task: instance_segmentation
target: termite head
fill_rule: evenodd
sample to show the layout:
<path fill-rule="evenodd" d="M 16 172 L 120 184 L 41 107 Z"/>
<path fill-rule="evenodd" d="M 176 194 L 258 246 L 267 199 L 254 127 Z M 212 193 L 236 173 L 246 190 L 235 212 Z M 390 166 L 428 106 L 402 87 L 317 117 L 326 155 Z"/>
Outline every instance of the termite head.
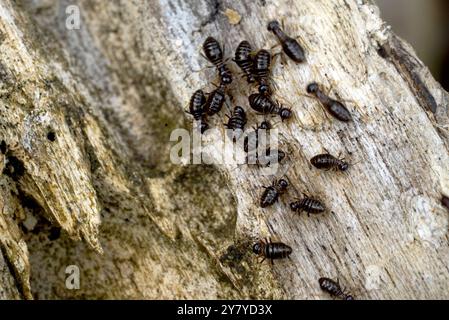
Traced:
<path fill-rule="evenodd" d="M 252 248 L 253 253 L 260 255 L 261 254 L 263 249 L 262 250 L 263 244 L 262 246 L 261 242 L 258 242 L 254 244 Z"/>
<path fill-rule="evenodd" d="M 300 208 L 301 207 L 298 201 L 294 201 L 296 202 L 291 202 L 290 205 L 291 210 L 294 211 L 298 211 Z"/>
<path fill-rule="evenodd" d="M 347 162 L 343 161 L 341 161 L 338 165 L 338 169 L 341 171 L 345 171 L 349 169 L 349 164 Z"/>
<path fill-rule="evenodd" d="M 228 70 L 224 70 L 220 72 L 221 81 L 221 85 L 228 85 L 232 83 L 233 79 L 231 72 Z"/>
<path fill-rule="evenodd" d="M 269 22 L 267 27 L 268 31 L 272 31 L 276 29 L 279 29 L 280 27 L 280 23 L 276 20 L 274 20 Z"/>
<path fill-rule="evenodd" d="M 259 93 L 264 95 L 268 95 L 270 92 L 270 90 L 269 85 L 265 84 L 261 84 L 258 88 Z"/>
<path fill-rule="evenodd" d="M 309 84 L 307 87 L 307 93 L 311 94 L 315 94 L 319 90 L 319 86 L 318 84 L 314 82 L 314 83 Z"/>
<path fill-rule="evenodd" d="M 281 116 L 282 121 L 283 121 L 290 118 L 292 115 L 292 111 L 290 109 L 286 108 L 282 108 L 279 113 L 280 118 Z"/>
<path fill-rule="evenodd" d="M 288 183 L 285 179 L 280 179 L 278 182 L 277 187 L 278 185 L 279 191 L 283 191 L 286 190 L 289 184 Z"/>

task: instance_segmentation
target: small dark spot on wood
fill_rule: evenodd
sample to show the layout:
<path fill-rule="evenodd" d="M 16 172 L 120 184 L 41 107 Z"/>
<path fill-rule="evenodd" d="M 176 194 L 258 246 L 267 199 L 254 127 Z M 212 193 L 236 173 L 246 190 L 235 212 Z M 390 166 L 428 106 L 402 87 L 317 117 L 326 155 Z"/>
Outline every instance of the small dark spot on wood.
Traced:
<path fill-rule="evenodd" d="M 377 52 L 381 58 L 385 59 L 389 58 L 389 51 L 386 46 L 379 46 L 377 50 Z"/>
<path fill-rule="evenodd" d="M 265 6 L 266 4 L 266 0 L 261 0 L 259 1 L 261 6 Z"/>
<path fill-rule="evenodd" d="M 49 131 L 47 134 L 47 139 L 52 142 L 54 142 L 56 139 L 56 133 L 53 131 Z"/>
<path fill-rule="evenodd" d="M 61 228 L 57 227 L 52 227 L 50 230 L 48 237 L 49 240 L 52 241 L 57 240 L 60 236 L 61 232 Z"/>
<path fill-rule="evenodd" d="M 7 145 L 5 141 L 3 139 L 0 144 L 0 150 L 2 154 L 6 154 L 7 150 Z"/>
<path fill-rule="evenodd" d="M 101 165 L 95 153 L 95 151 L 90 143 L 89 143 L 85 145 L 86 149 L 86 153 L 90 164 L 91 170 L 92 174 L 93 173 L 98 169 L 102 166 Z"/>
<path fill-rule="evenodd" d="M 28 194 L 27 194 L 21 190 L 19 190 L 18 198 L 22 206 L 29 209 L 33 212 L 39 212 L 43 209 L 41 207 L 37 201 L 34 197 Z"/>
<path fill-rule="evenodd" d="M 306 248 L 306 249 L 309 254 L 313 256 L 313 253 L 307 245 Z"/>
<path fill-rule="evenodd" d="M 449 198 L 443 195 L 442 198 L 441 202 L 443 206 L 445 206 L 449 211 Z"/>

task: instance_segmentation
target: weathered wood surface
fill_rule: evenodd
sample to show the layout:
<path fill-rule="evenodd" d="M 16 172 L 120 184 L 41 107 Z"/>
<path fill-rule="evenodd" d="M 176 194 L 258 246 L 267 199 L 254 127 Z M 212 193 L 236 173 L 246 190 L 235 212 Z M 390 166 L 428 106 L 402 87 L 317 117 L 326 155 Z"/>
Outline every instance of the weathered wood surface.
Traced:
<path fill-rule="evenodd" d="M 0 154 L 0 166 L 10 168 L 1 176 L 0 215 L 0 298 L 278 298 L 319 299 L 328 298 L 318 287 L 317 279 L 322 276 L 338 277 L 359 298 L 374 299 L 405 298 L 449 298 L 448 212 L 440 205 L 441 193 L 449 194 L 448 157 L 448 96 L 409 47 L 388 29 L 371 1 L 257 1 L 247 2 L 213 1 L 8 1 L 0 1 L 0 74 L 1 78 L 0 137 L 9 146 L 6 155 Z M 225 42 L 228 55 L 245 38 L 258 47 L 270 48 L 277 43 L 265 26 L 273 18 L 283 18 L 288 33 L 299 36 L 307 51 L 307 64 L 277 63 L 274 73 L 278 87 L 277 95 L 292 105 L 294 120 L 278 124 L 284 146 L 292 152 L 283 170 L 293 185 L 280 203 L 264 211 L 257 206 L 261 186 L 269 184 L 273 178 L 260 175 L 260 170 L 225 166 L 180 166 L 169 163 L 170 131 L 190 125 L 182 111 L 194 89 L 207 87 L 215 79 L 213 70 L 196 71 L 208 65 L 200 55 L 201 42 L 210 34 Z M 342 99 L 348 100 L 356 122 L 348 125 L 326 118 L 318 102 L 302 95 L 312 79 L 332 89 Z M 249 240 L 269 235 L 293 246 L 292 261 L 259 265 L 249 250 Z M 346 153 L 355 164 L 348 174 L 312 171 L 307 160 L 325 148 L 334 153 Z M 288 210 L 288 200 L 303 192 L 322 197 L 333 213 L 318 217 L 296 216 Z M 81 269 L 81 290 L 66 290 L 64 268 L 74 264 Z M 65 8 L 75 2 L 82 13 L 81 30 L 67 30 Z M 237 103 L 247 107 L 248 88 L 241 79 L 231 89 Z M 243 17 L 238 25 L 230 24 L 224 10 L 233 9 Z M 48 132 L 56 133 L 55 141 L 48 140 Z M 213 126 L 219 126 L 224 120 L 216 119 Z M 16 174 L 23 163 L 23 174 Z"/>

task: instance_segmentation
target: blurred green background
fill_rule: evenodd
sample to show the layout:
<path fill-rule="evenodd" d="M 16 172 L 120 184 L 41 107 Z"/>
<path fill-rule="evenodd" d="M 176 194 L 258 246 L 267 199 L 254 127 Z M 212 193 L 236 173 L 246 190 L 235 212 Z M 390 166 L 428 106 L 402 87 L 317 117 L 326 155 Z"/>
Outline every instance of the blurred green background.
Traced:
<path fill-rule="evenodd" d="M 392 26 L 393 30 L 401 37 L 410 43 L 414 48 L 419 56 L 430 69 L 435 78 L 441 83 L 446 90 L 449 90 L 449 0 L 375 0 L 381 10 L 383 19 Z"/>

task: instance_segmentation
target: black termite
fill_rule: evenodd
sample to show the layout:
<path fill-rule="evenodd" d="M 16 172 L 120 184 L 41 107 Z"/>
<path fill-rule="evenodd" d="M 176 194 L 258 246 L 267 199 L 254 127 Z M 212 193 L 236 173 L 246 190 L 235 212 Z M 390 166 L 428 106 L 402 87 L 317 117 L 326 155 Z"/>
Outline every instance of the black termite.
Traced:
<path fill-rule="evenodd" d="M 280 195 L 281 194 L 285 192 L 289 184 L 288 183 L 285 179 L 280 179 L 277 183 L 273 181 L 272 185 L 268 187 L 264 187 L 265 189 L 261 197 L 260 202 L 260 207 L 265 208 L 274 204 L 278 199 Z"/>
<path fill-rule="evenodd" d="M 270 259 L 272 264 L 274 264 L 274 260 L 281 259 L 289 258 L 292 252 L 292 248 L 289 246 L 281 242 L 272 242 L 270 238 L 267 240 L 261 240 L 253 245 L 252 249 L 253 253 L 257 254 L 258 256 L 263 257 L 261 263 L 266 259 Z"/>
<path fill-rule="evenodd" d="M 233 135 L 234 141 L 238 139 L 243 131 L 247 121 L 245 110 L 241 107 L 240 106 L 236 106 L 233 112 L 229 118 L 228 123 L 224 125 L 229 129 L 233 129 Z"/>
<path fill-rule="evenodd" d="M 278 21 L 274 20 L 274 21 L 269 22 L 267 29 L 275 34 L 282 46 L 284 53 L 290 58 L 297 63 L 301 63 L 305 61 L 305 55 L 304 50 L 299 44 L 296 40 L 286 35 L 284 31 L 282 30 Z"/>
<path fill-rule="evenodd" d="M 297 201 L 291 202 L 290 205 L 291 210 L 299 213 L 302 211 L 306 212 L 309 217 L 310 215 L 311 214 L 318 214 L 324 212 L 326 209 L 325 205 L 320 201 L 316 199 L 311 198 L 307 196 L 304 196 L 303 198 Z"/>
<path fill-rule="evenodd" d="M 291 110 L 283 107 L 278 104 L 280 103 L 275 102 L 269 97 L 263 94 L 259 93 L 259 94 L 255 93 L 250 95 L 248 99 L 250 104 L 251 108 L 260 113 L 265 114 L 275 114 L 280 116 L 283 121 L 290 118 L 292 114 Z"/>
<path fill-rule="evenodd" d="M 222 108 L 226 98 L 225 90 L 225 86 L 224 85 L 220 85 L 220 86 L 209 94 L 206 104 L 206 113 L 210 116 L 214 115 L 221 111 Z"/>
<path fill-rule="evenodd" d="M 253 73 L 259 83 L 259 88 L 258 86 L 259 93 L 264 94 L 270 94 L 270 88 L 269 81 L 270 83 L 271 61 L 271 55 L 266 49 L 260 49 L 256 54 L 254 58 L 253 69 Z"/>
<path fill-rule="evenodd" d="M 343 159 L 339 159 L 328 153 L 326 154 L 320 154 L 313 157 L 310 161 L 313 166 L 319 169 L 330 170 L 343 171 L 343 172 L 348 170 L 349 168 L 349 164 L 345 161 Z"/>
<path fill-rule="evenodd" d="M 226 85 L 232 83 L 233 78 L 231 72 L 227 67 L 223 59 L 223 52 L 221 46 L 217 40 L 212 37 L 208 37 L 203 44 L 203 51 L 205 55 L 206 59 L 216 66 L 221 80 L 221 84 Z"/>
<path fill-rule="evenodd" d="M 8 148 L 6 143 L 3 139 L 0 144 L 0 151 L 2 154 L 6 154 Z"/>
<path fill-rule="evenodd" d="M 266 135 L 268 132 L 272 127 L 272 126 L 269 122 L 265 120 L 265 121 L 261 122 L 254 130 L 246 135 L 244 141 L 244 151 L 247 152 L 253 151 L 257 149 L 259 144 L 259 137 L 262 133 L 263 131 Z"/>
<path fill-rule="evenodd" d="M 246 77 L 248 83 L 255 83 L 256 79 L 253 73 L 253 61 L 252 54 L 253 50 L 249 42 L 244 40 L 238 46 L 236 50 L 235 55 L 234 61 L 244 73 Z"/>
<path fill-rule="evenodd" d="M 196 121 L 201 121 L 200 128 L 201 133 L 204 133 L 209 127 L 209 126 L 206 121 L 205 116 L 205 112 L 206 98 L 204 93 L 202 90 L 199 90 L 195 91 L 190 100 L 189 105 L 189 109 L 188 113 L 191 114 Z"/>
<path fill-rule="evenodd" d="M 328 278 L 323 277 L 319 279 L 319 284 L 322 290 L 327 292 L 332 296 L 340 298 L 344 300 L 354 300 L 353 296 L 345 292 L 345 290 L 341 288 L 339 282 Z"/>
<path fill-rule="evenodd" d="M 203 91 L 202 90 L 198 90 L 196 91 L 195 91 L 190 100 L 189 105 L 189 109 L 188 113 L 192 115 L 194 119 L 198 121 L 201 120 L 203 115 L 205 111 L 206 97 Z"/>
<path fill-rule="evenodd" d="M 307 92 L 314 95 L 321 103 L 324 107 L 332 116 L 341 121 L 346 122 L 352 121 L 352 117 L 348 109 L 340 102 L 336 100 L 332 99 L 322 91 L 317 83 L 312 83 L 307 86 Z"/>

